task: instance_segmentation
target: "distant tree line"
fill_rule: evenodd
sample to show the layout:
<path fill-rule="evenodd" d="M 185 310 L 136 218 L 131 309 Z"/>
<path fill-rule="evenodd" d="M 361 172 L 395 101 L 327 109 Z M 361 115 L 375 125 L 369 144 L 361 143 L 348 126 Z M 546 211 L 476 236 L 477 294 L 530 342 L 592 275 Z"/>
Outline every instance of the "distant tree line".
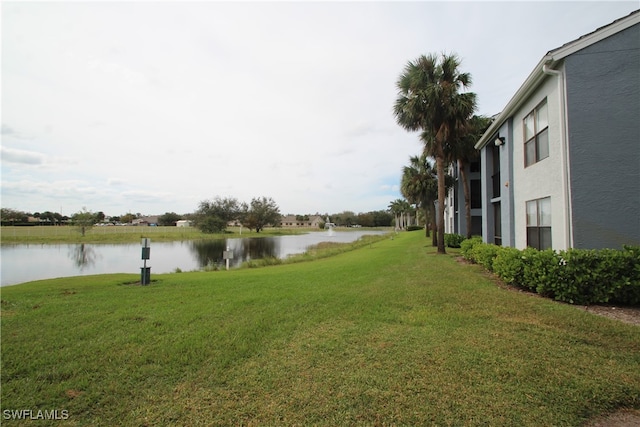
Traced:
<path fill-rule="evenodd" d="M 48 211 L 31 213 L 9 208 L 0 208 L 0 216 L 2 225 L 59 225 L 68 222 L 70 218 L 61 214 Z M 38 222 L 30 222 L 30 218 L 36 218 Z"/>
<path fill-rule="evenodd" d="M 349 227 L 358 225 L 364 227 L 387 227 L 393 224 L 393 215 L 387 210 L 380 210 L 378 211 L 374 211 L 356 214 L 351 211 L 344 211 L 340 213 L 330 215 L 326 214 L 325 217 L 329 217 L 331 222 L 339 226 Z"/>
<path fill-rule="evenodd" d="M 249 203 L 241 202 L 232 197 L 225 198 L 215 197 L 214 199 L 201 201 L 198 208 L 195 212 L 180 215 L 174 212 L 166 212 L 158 217 L 157 226 L 175 226 L 178 220 L 189 219 L 194 226 L 206 233 L 215 233 L 224 232 L 229 225 L 242 226 L 260 233 L 266 226 L 280 227 L 282 218 L 279 207 L 272 198 L 263 197 L 253 198 Z M 2 208 L 0 214 L 2 225 L 74 225 L 84 235 L 88 229 L 97 224 L 107 224 L 119 225 L 131 224 L 137 219 L 144 218 L 141 213 L 128 213 L 117 216 L 106 216 L 103 211 L 93 212 L 83 208 L 69 217 L 49 211 L 31 213 L 9 208 Z M 347 211 L 331 214 L 317 214 L 338 226 L 387 227 L 392 225 L 394 217 L 388 209 L 357 214 L 351 211 Z M 296 215 L 299 221 L 309 221 L 310 214 Z"/>

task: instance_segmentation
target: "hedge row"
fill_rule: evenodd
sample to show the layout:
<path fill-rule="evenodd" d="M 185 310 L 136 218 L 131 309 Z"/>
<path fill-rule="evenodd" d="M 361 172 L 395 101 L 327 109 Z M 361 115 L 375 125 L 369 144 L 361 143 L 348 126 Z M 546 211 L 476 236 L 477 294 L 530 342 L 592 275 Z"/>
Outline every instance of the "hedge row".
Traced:
<path fill-rule="evenodd" d="M 572 249 L 564 251 L 545 250 L 541 251 L 531 248 L 522 250 L 483 243 L 480 238 L 475 237 L 461 242 L 461 253 L 467 260 L 479 264 L 498 275 L 505 282 L 540 294 L 547 297 L 573 304 L 615 303 L 633 305 L 640 305 L 640 246 L 625 246 L 623 250 L 604 249 L 595 250 Z"/>

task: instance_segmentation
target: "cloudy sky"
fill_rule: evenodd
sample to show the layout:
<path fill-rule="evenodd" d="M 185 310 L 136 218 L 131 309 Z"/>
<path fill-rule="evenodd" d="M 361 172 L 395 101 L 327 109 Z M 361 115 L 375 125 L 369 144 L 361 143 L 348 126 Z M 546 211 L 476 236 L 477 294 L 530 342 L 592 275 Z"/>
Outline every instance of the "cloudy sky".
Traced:
<path fill-rule="evenodd" d="M 479 102 L 478 114 L 492 115 L 500 111 L 546 52 L 638 9 L 638 2 L 329 2 L 1 2 L 2 95 L 2 207 L 34 212 L 49 210 L 69 215 L 83 208 L 112 215 L 135 213 L 193 212 L 202 200 L 222 196 L 249 202 L 252 197 L 272 197 L 285 214 L 381 210 L 400 195 L 398 189 L 402 167 L 421 149 L 417 134 L 406 132 L 396 124 L 391 110 L 398 91 L 394 85 L 406 62 L 426 53 L 455 52 L 463 59 L 461 70 L 471 73 Z"/>

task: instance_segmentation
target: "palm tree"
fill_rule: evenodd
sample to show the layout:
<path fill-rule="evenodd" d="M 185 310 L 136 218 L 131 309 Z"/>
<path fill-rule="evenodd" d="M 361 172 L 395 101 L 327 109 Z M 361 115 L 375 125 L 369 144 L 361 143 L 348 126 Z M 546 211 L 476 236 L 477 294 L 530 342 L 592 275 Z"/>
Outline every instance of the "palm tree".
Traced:
<path fill-rule="evenodd" d="M 407 220 L 405 219 L 408 215 L 412 208 L 410 204 L 407 200 L 401 199 L 396 199 L 387 206 L 395 218 L 395 229 L 405 229 L 407 224 Z"/>
<path fill-rule="evenodd" d="M 457 161 L 463 186 L 463 190 L 465 202 L 466 237 L 471 239 L 471 207 L 469 181 L 466 174 L 466 169 L 468 165 L 479 157 L 479 151 L 475 149 L 475 145 L 491 123 L 492 119 L 484 116 L 473 115 L 462 127 L 457 130 L 457 135 L 455 143 L 447 147 L 447 155 L 453 163 Z"/>
<path fill-rule="evenodd" d="M 399 93 L 394 106 L 394 114 L 399 125 L 410 131 L 422 131 L 428 135 L 428 140 L 433 142 L 432 153 L 435 157 L 438 180 L 438 253 L 442 254 L 446 253 L 444 243 L 444 203 L 446 194 L 445 181 L 445 146 L 453 143 L 452 138 L 455 129 L 470 117 L 476 107 L 476 97 L 474 93 L 461 93 L 460 90 L 470 85 L 472 77 L 467 73 L 460 73 L 458 69 L 460 61 L 455 54 L 438 56 L 431 54 L 409 62 L 396 83 Z"/>
<path fill-rule="evenodd" d="M 429 237 L 429 228 L 434 231 L 432 234 L 433 246 L 437 246 L 437 242 L 435 210 L 434 203 L 437 199 L 438 195 L 438 184 L 437 175 L 431 159 L 424 153 L 420 156 L 411 156 L 409 165 L 403 168 L 401 184 L 401 194 L 411 203 L 416 204 L 419 208 L 423 210 L 425 218 L 428 224 L 425 224 L 425 236 Z M 446 173 L 445 178 L 445 184 L 447 191 L 455 184 L 453 177 Z"/>
<path fill-rule="evenodd" d="M 390 211 L 394 216 L 395 220 L 395 230 L 397 231 L 400 227 L 399 215 L 401 210 L 401 205 L 402 201 L 401 199 L 397 199 L 389 203 L 388 207 Z"/>
<path fill-rule="evenodd" d="M 411 203 L 416 204 L 419 208 L 423 210 L 427 224 L 425 224 L 425 236 L 429 237 L 429 228 L 434 229 L 435 223 L 435 219 L 434 202 L 437 198 L 437 179 L 436 172 L 432 165 L 427 161 L 427 157 L 424 153 L 422 156 L 411 156 L 409 165 L 403 168 L 401 183 L 401 194 Z M 433 236 L 434 247 L 437 245 L 436 235 L 434 231 Z"/>
<path fill-rule="evenodd" d="M 402 199 L 403 200 L 400 200 L 399 208 L 400 212 L 400 224 L 401 222 L 400 228 L 404 230 L 405 229 L 406 229 L 409 224 L 409 220 L 411 211 L 412 211 L 412 207 L 410 203 L 406 200 Z"/>

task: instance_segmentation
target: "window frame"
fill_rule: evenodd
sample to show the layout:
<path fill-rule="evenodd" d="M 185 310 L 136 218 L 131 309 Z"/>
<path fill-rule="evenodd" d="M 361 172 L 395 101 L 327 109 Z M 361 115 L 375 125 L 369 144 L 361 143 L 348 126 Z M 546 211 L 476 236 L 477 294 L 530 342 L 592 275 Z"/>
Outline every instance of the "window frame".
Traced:
<path fill-rule="evenodd" d="M 552 249 L 551 200 L 551 196 L 542 198 L 530 200 L 525 202 L 526 232 L 527 247 L 531 247 L 539 250 Z M 535 208 L 530 210 L 531 207 Z"/>
<path fill-rule="evenodd" d="M 531 112 L 524 117 L 522 121 L 523 125 L 524 155 L 524 164 L 525 168 L 533 165 L 549 157 L 549 119 L 547 98 L 545 97 Z M 531 136 L 528 135 L 528 131 L 531 126 L 526 125 L 529 120 L 532 123 Z M 543 111 L 546 116 L 541 121 L 540 112 Z M 528 152 L 532 148 L 531 153 Z"/>

